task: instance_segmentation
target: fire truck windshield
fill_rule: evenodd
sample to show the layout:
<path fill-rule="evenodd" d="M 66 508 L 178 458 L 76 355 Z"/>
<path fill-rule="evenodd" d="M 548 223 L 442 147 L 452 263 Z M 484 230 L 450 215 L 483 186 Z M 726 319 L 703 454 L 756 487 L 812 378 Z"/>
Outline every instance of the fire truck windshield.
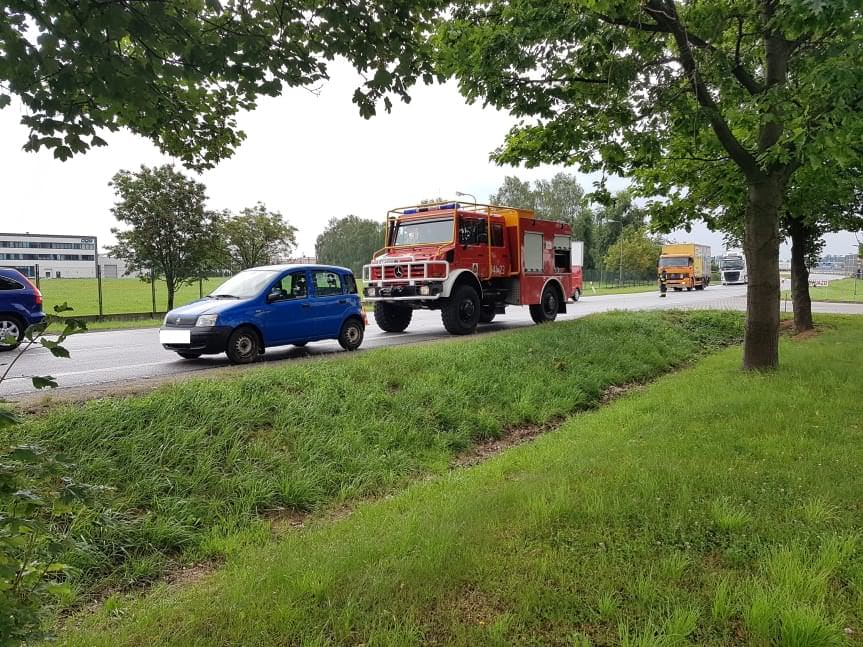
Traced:
<path fill-rule="evenodd" d="M 392 244 L 396 246 L 421 245 L 450 242 L 453 238 L 453 217 L 430 220 L 424 220 L 400 222 L 397 224 Z"/>

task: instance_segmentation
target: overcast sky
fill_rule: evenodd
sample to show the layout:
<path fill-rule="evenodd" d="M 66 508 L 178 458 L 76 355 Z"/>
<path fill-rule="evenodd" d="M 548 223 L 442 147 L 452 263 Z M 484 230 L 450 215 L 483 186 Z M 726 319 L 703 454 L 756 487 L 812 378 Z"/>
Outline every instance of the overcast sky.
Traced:
<path fill-rule="evenodd" d="M 331 68 L 332 80 L 322 86 L 317 94 L 297 88 L 278 98 L 263 100 L 256 111 L 241 115 L 238 122 L 248 137 L 235 155 L 199 177 L 207 186 L 210 208 L 238 210 L 260 201 L 283 214 L 298 230 L 298 253 L 313 255 L 315 239 L 330 218 L 351 215 L 382 220 L 389 208 L 413 204 L 426 197 L 453 198 L 457 190 L 471 193 L 484 202 L 508 174 L 531 180 L 550 177 L 559 170 L 575 172 L 558 166 L 528 169 L 497 166 L 489 161 L 489 153 L 500 144 L 515 120 L 507 113 L 464 103 L 454 84 L 414 88 L 412 104 L 396 103 L 393 112 L 364 121 L 350 99 L 358 81 L 352 70 L 342 65 Z M 0 162 L 3 202 L 0 231 L 97 235 L 101 246 L 112 242 L 110 231 L 115 222 L 109 210 L 116 199 L 108 183 L 115 171 L 169 162 L 150 142 L 126 132 L 103 134 L 109 145 L 63 163 L 53 159 L 52 152 L 26 153 L 21 150 L 28 131 L 19 125 L 20 107 L 12 106 L 0 111 L 0 136 L 3 152 Z M 716 255 L 723 247 L 722 237 L 697 224 L 692 233 L 678 232 L 674 238 L 709 244 Z M 827 253 L 844 254 L 857 250 L 853 234 L 829 235 Z M 593 178 L 578 174 L 588 191 Z M 611 188 L 624 188 L 622 180 Z M 782 258 L 791 254 L 784 246 Z"/>

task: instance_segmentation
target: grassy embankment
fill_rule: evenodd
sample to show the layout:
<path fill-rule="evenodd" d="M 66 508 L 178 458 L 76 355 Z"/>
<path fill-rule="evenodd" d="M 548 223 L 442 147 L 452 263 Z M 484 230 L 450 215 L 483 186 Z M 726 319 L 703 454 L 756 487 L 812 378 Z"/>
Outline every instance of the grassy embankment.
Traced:
<path fill-rule="evenodd" d="M 739 348 L 722 352 L 597 411 L 574 416 L 556 432 L 471 469 L 453 471 L 431 481 L 413 485 L 393 499 L 363 504 L 349 518 L 318 521 L 264 545 L 242 549 L 226 568 L 189 587 L 161 587 L 137 601 L 116 597 L 65 639 L 71 645 L 170 644 L 412 644 L 731 645 L 858 645 L 863 631 L 863 539 L 860 514 L 863 485 L 863 402 L 860 397 L 862 320 L 831 318 L 831 327 L 816 338 L 782 341 L 782 368 L 773 375 L 741 374 Z M 615 317 L 591 322 L 619 327 L 625 320 Z M 547 375 L 540 390 L 556 389 L 558 380 Z M 559 395 L 549 394 L 550 407 L 559 408 Z"/>
<path fill-rule="evenodd" d="M 618 313 L 439 344 L 376 350 L 275 367 L 261 367 L 232 379 L 194 380 L 160 388 L 145 396 L 97 401 L 59 409 L 21 425 L 19 439 L 59 448 L 77 464 L 79 480 L 117 488 L 104 519 L 82 519 L 75 532 L 89 543 L 67 559 L 84 571 L 75 582 L 81 589 L 125 584 L 155 577 L 174 562 L 220 558 L 245 543 L 268 538 L 271 524 L 265 517 L 283 510 L 314 510 L 323 506 L 393 491 L 419 475 L 446 472 L 453 456 L 476 442 L 500 436 L 513 426 L 545 422 L 596 405 L 608 386 L 646 380 L 739 337 L 742 319 L 735 313 Z"/>
<path fill-rule="evenodd" d="M 658 291 L 658 287 L 654 284 L 648 285 L 627 286 L 619 287 L 592 287 L 589 282 L 584 284 L 583 291 L 583 296 L 597 296 L 615 294 L 626 294 L 647 292 L 654 291 Z"/>
<path fill-rule="evenodd" d="M 863 303 L 863 280 L 857 280 L 853 278 L 842 278 L 844 279 L 830 280 L 828 287 L 810 287 L 810 296 L 813 301 L 832 302 L 842 302 Z M 788 300 L 792 299 L 789 291 L 783 291 L 782 298 Z"/>

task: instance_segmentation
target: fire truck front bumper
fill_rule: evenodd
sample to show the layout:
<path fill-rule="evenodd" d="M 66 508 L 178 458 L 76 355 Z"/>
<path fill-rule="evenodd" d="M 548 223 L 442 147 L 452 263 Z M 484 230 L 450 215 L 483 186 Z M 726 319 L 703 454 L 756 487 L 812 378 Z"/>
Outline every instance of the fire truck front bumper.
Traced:
<path fill-rule="evenodd" d="M 368 301 L 420 300 L 436 300 L 440 298 L 443 287 L 442 281 L 432 283 L 419 285 L 399 284 L 370 285 L 364 288 L 364 298 Z"/>

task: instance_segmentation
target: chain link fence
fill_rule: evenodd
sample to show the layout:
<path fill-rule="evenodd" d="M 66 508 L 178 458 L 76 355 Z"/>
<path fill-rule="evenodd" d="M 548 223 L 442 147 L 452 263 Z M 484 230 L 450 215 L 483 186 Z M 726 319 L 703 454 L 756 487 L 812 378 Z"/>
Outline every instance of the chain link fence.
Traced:
<path fill-rule="evenodd" d="M 598 289 L 616 289 L 629 287 L 648 286 L 655 286 L 657 281 L 657 277 L 655 272 L 645 273 L 646 272 L 613 271 L 609 271 L 597 269 L 583 270 L 585 288 L 592 286 Z"/>

